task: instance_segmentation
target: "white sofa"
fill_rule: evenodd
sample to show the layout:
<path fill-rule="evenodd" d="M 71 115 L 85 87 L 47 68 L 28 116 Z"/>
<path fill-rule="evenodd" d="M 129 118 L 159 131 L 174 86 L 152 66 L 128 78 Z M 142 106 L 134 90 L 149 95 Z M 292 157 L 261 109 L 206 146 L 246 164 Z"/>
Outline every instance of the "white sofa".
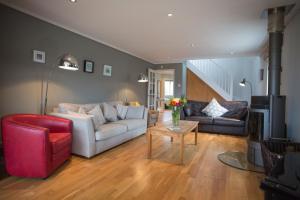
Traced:
<path fill-rule="evenodd" d="M 99 130 L 95 130 L 93 124 L 91 116 L 77 115 L 63 113 L 59 113 L 56 108 L 50 115 L 65 118 L 73 121 L 73 130 L 72 153 L 74 154 L 83 156 L 89 158 L 104 151 L 116 146 L 129 140 L 146 133 L 147 129 L 147 123 L 148 109 L 144 108 L 143 119 L 130 119 L 120 120 L 113 122 L 106 123 L 100 126 Z M 82 106 L 79 104 L 71 104 L 73 105 Z M 89 105 L 93 106 L 98 104 L 89 104 Z M 86 106 L 87 104 L 83 104 Z"/>

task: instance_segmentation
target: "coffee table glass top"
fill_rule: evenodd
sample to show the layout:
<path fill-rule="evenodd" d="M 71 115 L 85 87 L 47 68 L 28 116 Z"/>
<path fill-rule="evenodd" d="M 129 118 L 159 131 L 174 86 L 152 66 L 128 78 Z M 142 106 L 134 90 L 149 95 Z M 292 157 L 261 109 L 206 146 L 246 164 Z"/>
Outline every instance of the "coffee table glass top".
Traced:
<path fill-rule="evenodd" d="M 163 131 L 179 133 L 180 134 L 189 132 L 196 128 L 198 124 L 199 123 L 195 121 L 191 121 L 181 120 L 179 121 L 179 125 L 178 127 L 174 127 L 171 121 L 162 122 L 158 124 L 155 126 L 148 128 L 152 131 Z"/>

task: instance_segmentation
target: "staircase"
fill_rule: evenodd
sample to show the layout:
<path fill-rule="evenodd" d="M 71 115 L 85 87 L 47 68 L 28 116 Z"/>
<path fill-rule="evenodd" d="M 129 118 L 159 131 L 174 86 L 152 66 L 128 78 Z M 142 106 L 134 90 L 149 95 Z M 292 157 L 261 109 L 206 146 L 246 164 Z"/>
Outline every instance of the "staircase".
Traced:
<path fill-rule="evenodd" d="M 213 89 L 221 96 L 226 100 L 232 100 L 233 98 L 233 77 L 225 70 L 215 62 L 213 60 L 209 59 L 203 59 L 199 60 L 188 60 L 187 63 L 187 68 L 193 72 L 195 74 Z"/>

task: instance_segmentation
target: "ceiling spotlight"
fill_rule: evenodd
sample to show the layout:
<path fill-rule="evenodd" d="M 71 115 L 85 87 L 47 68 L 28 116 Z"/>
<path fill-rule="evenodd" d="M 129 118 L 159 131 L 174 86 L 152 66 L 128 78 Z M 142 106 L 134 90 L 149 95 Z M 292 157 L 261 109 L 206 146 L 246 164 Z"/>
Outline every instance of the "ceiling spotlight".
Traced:
<path fill-rule="evenodd" d="M 76 3 L 78 1 L 76 0 L 68 0 L 72 3 Z"/>
<path fill-rule="evenodd" d="M 166 16 L 171 17 L 174 15 L 171 13 L 170 13 Z"/>
<path fill-rule="evenodd" d="M 193 43 L 192 42 L 191 47 L 195 47 L 195 44 Z"/>

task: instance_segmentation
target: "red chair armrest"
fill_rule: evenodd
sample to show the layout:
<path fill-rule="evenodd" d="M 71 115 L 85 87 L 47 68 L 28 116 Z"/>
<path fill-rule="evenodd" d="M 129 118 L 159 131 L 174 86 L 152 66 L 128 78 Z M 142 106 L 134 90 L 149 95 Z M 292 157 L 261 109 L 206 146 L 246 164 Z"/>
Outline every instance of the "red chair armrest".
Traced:
<path fill-rule="evenodd" d="M 43 120 L 40 122 L 43 124 L 39 124 L 43 127 L 44 127 L 48 128 L 50 132 L 60 133 L 61 132 L 67 132 L 72 133 L 73 126 L 73 122 L 70 120 L 53 116 L 43 116 Z"/>

